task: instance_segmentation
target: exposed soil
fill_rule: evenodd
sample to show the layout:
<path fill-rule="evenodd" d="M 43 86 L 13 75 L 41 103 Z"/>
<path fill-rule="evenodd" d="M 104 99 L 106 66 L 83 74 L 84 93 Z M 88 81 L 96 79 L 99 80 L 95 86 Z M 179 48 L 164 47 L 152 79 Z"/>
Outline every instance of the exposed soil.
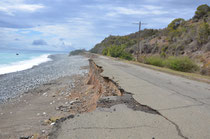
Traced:
<path fill-rule="evenodd" d="M 90 68 L 88 76 L 81 76 L 77 75 L 73 76 L 68 76 L 57 79 L 43 85 L 38 88 L 29 91 L 20 97 L 0 106 L 1 111 L 0 126 L 0 138 L 15 139 L 19 138 L 22 139 L 33 139 L 56 138 L 56 135 L 59 130 L 60 124 L 67 119 L 72 118 L 76 115 L 80 114 L 84 112 L 89 112 L 94 111 L 97 107 L 98 100 L 102 97 L 109 96 L 122 96 L 121 92 L 116 85 L 116 84 L 107 78 L 100 75 L 103 70 L 99 67 L 90 59 Z M 81 67 L 86 69 L 89 67 Z"/>
<path fill-rule="evenodd" d="M 90 67 L 88 76 L 85 80 L 83 85 L 77 86 L 76 85 L 74 91 L 72 91 L 70 96 L 69 97 L 70 100 L 77 98 L 76 99 L 74 102 L 75 105 L 73 106 L 70 105 L 66 106 L 61 106 L 58 108 L 62 111 L 65 111 L 70 112 L 74 111 L 77 116 L 82 113 L 85 112 L 89 112 L 94 111 L 97 107 L 98 102 L 100 98 L 108 96 L 120 96 L 122 95 L 121 92 L 116 85 L 116 84 L 107 78 L 100 75 L 101 72 L 103 72 L 102 68 L 98 66 L 90 59 L 89 62 Z M 50 139 L 56 139 L 59 132 L 60 127 L 63 121 L 64 121 L 70 118 L 65 118 L 61 120 L 57 120 L 53 129 L 51 133 L 48 135 Z"/>
<path fill-rule="evenodd" d="M 178 126 L 174 123 L 163 116 L 157 111 L 145 105 L 143 105 L 138 102 L 133 98 L 131 93 L 125 91 L 116 83 L 107 77 L 100 76 L 102 71 L 103 73 L 103 69 L 95 64 L 93 60 L 89 59 L 89 74 L 85 76 L 64 77 L 46 84 L 45 84 L 39 88 L 30 91 L 18 100 L 8 104 L 5 104 L 1 109 L 2 113 L 0 121 L 0 138 L 17 139 L 15 138 L 26 139 L 56 139 L 63 121 L 73 118 L 81 113 L 94 111 L 98 107 L 109 108 L 115 105 L 120 104 L 124 104 L 128 107 L 136 111 L 141 111 L 162 116 L 167 120 L 176 126 L 177 130 L 182 137 L 185 138 L 182 134 Z M 74 82 L 68 82 L 74 78 Z"/>
<path fill-rule="evenodd" d="M 90 59 L 89 61 L 90 69 L 88 80 L 87 84 L 93 86 L 92 90 L 94 94 L 98 94 L 97 97 L 97 102 L 96 106 L 99 107 L 105 108 L 109 108 L 115 105 L 120 104 L 124 104 L 129 108 L 136 111 L 141 111 L 152 114 L 156 114 L 162 117 L 175 126 L 176 129 L 179 136 L 185 139 L 188 139 L 188 137 L 184 136 L 178 125 L 174 122 L 169 119 L 163 115 L 158 111 L 146 105 L 143 105 L 136 101 L 133 97 L 132 93 L 127 92 L 120 87 L 117 83 L 107 77 L 103 77 L 100 73 L 103 72 L 103 69 L 94 63 L 94 61 Z M 95 107 L 95 102 L 94 105 Z"/>

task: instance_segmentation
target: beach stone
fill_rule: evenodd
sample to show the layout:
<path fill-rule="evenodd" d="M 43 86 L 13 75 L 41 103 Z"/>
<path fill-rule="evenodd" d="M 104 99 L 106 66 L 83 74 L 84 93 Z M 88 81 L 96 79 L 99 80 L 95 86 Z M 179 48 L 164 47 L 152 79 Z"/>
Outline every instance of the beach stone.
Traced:
<path fill-rule="evenodd" d="M 88 73 L 88 69 L 81 69 L 82 66 L 88 66 L 88 58 L 87 58 L 80 56 L 73 56 L 69 57 L 68 54 L 59 54 L 57 55 L 51 55 L 50 57 L 52 60 L 33 67 L 33 68 L 22 71 L 0 75 L 0 103 L 2 103 L 6 101 L 11 98 L 15 98 L 19 96 L 22 97 L 21 95 L 28 91 L 29 90 L 36 88 L 43 84 L 47 83 L 53 80 L 57 79 L 61 77 L 74 75 L 76 74 L 80 75 L 84 75 Z M 74 87 L 75 86 L 73 80 L 68 82 L 72 82 L 72 87 Z"/>

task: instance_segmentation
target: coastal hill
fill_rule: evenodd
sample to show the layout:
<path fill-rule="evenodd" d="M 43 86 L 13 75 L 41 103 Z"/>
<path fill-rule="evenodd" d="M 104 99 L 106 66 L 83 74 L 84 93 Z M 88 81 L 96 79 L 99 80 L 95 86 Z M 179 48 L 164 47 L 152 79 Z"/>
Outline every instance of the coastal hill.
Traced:
<path fill-rule="evenodd" d="M 197 64 L 201 67 L 203 74 L 210 74 L 210 6 L 206 5 L 200 5 L 197 9 L 194 16 L 189 20 L 185 20 L 181 18 L 175 19 L 164 29 L 145 29 L 140 32 L 141 57 L 139 57 L 138 61 L 142 61 L 142 57 L 149 56 L 158 55 L 162 57 L 175 56 L 186 56 L 190 58 L 195 60 Z M 111 35 L 103 40 L 101 43 L 95 45 L 95 47 L 90 50 L 90 52 L 107 55 L 109 56 L 118 57 L 130 60 L 135 58 L 138 52 L 137 45 L 138 36 L 138 32 L 123 36 L 113 36 Z"/>

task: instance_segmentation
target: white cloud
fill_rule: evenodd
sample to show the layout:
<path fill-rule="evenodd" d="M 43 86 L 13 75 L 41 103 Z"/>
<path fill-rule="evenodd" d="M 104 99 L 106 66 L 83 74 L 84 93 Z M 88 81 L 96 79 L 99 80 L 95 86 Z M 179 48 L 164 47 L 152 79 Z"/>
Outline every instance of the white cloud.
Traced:
<path fill-rule="evenodd" d="M 20 5 L 8 6 L 9 9 L 14 10 L 12 9 L 17 10 L 28 11 L 33 12 L 39 9 L 44 8 L 44 6 L 42 5 L 28 4 L 18 4 Z"/>
<path fill-rule="evenodd" d="M 29 12 L 34 12 L 45 7 L 46 6 L 44 6 L 40 4 L 27 4 L 22 0 L 16 0 L 12 1 L 10 0 L 6 1 L 4 0 L 0 2 L 0 11 L 3 12 L 4 12 L 9 15 L 14 15 L 14 13 L 18 11 Z"/>
<path fill-rule="evenodd" d="M 146 23 L 148 23 L 147 26 L 142 26 L 149 28 L 163 28 L 175 18 L 181 17 L 185 19 L 190 17 L 194 14 L 195 8 L 189 5 L 184 7 L 184 5 L 177 5 L 173 4 L 180 2 L 167 3 L 169 0 L 162 0 L 166 2 L 158 0 L 138 0 L 130 1 L 116 0 L 112 1 L 102 0 L 91 0 L 93 2 L 81 0 L 4 0 L 0 0 L 0 13 L 1 17 L 0 26 L 0 38 L 1 46 L 5 46 L 17 48 L 38 49 L 61 50 L 69 49 L 70 47 L 81 48 L 90 48 L 102 40 L 106 36 L 111 35 L 124 35 L 127 33 L 135 32 L 139 26 L 132 25 L 132 23 L 141 20 Z M 32 46 L 31 44 L 34 40 L 38 40 L 43 39 L 47 41 L 48 46 Z M 35 12 L 36 16 L 30 16 L 26 13 L 32 13 Z M 14 16 L 13 17 L 5 16 L 5 14 Z M 20 41 L 15 41 L 17 37 Z M 19 15 L 17 17 L 13 15 Z M 45 12 L 38 12 L 43 11 Z"/>
<path fill-rule="evenodd" d="M 159 10 L 163 8 L 159 6 L 149 5 L 145 5 L 141 6 L 149 10 Z"/>
<path fill-rule="evenodd" d="M 131 5 L 128 7 L 109 7 L 108 12 L 106 15 L 107 16 L 114 17 L 112 16 L 127 15 L 159 15 L 166 14 L 169 12 L 164 10 L 163 11 L 162 7 L 158 6 L 148 5 L 144 5 L 137 7 L 135 5 Z"/>
<path fill-rule="evenodd" d="M 97 42 L 99 41 L 96 37 L 94 31 L 95 33 L 95 31 L 91 22 L 89 21 L 84 22 L 84 19 L 80 18 L 73 18 L 68 22 L 63 23 L 48 25 L 36 26 L 36 27 L 24 29 L 16 29 L 2 28 L 0 31 L 0 42 L 2 42 L 0 47 L 4 45 L 4 46 L 8 46 L 11 48 L 28 49 L 37 50 L 47 50 L 66 51 L 71 50 L 74 48 L 78 49 L 81 48 L 90 48 L 95 45 L 96 40 Z M 34 40 L 39 40 L 42 39 L 46 41 L 48 45 L 42 46 L 36 45 L 30 45 L 32 44 Z M 16 37 L 20 39 L 20 41 L 15 41 Z M 72 19 L 75 22 L 71 22 Z"/>
<path fill-rule="evenodd" d="M 140 9 L 140 10 L 128 8 L 122 7 L 116 7 L 115 11 L 119 14 L 130 15 L 136 15 L 136 14 L 141 15 L 144 14 L 142 15 L 147 14 L 148 14 L 148 12 Z"/>

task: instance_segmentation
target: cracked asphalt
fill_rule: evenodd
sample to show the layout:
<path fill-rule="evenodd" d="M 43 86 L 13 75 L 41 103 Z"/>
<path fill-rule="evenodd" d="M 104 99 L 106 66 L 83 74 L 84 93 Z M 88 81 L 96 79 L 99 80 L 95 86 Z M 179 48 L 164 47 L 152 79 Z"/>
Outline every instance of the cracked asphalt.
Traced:
<path fill-rule="evenodd" d="M 149 69 L 135 65 L 121 62 L 101 56 L 94 59 L 95 63 L 103 68 L 102 76 L 107 77 L 118 83 L 118 85 L 126 91 L 132 93 L 132 97 L 140 104 L 149 107 L 158 112 L 158 114 L 148 113 L 144 111 L 138 110 L 137 111 L 130 108 L 124 104 L 116 104 L 109 108 L 102 107 L 98 107 L 96 111 L 79 115 L 72 119 L 66 121 L 61 125 L 61 129 L 58 138 L 61 139 L 75 138 L 84 139 L 88 138 L 95 139 L 101 138 L 99 139 L 107 138 L 114 139 L 116 138 L 125 139 L 129 138 L 134 139 L 179 139 L 177 138 L 186 139 L 205 139 L 210 138 L 210 88 L 209 84 L 188 79 Z"/>

